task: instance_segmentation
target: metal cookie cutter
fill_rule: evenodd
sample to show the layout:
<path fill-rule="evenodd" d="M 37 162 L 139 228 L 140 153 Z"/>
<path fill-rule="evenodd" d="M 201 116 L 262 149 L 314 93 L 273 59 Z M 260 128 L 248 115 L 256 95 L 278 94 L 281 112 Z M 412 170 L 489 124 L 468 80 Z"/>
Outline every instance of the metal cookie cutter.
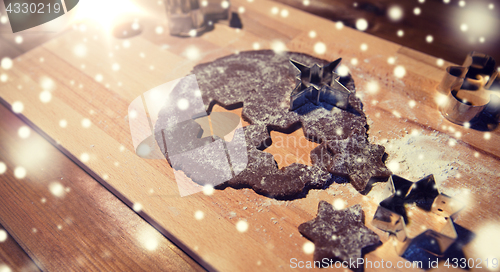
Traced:
<path fill-rule="evenodd" d="M 439 192 L 437 188 L 433 175 L 429 175 L 416 182 L 410 181 L 396 175 L 392 175 L 389 179 L 387 185 L 382 194 L 383 197 L 387 197 L 380 203 L 375 213 L 372 221 L 372 225 L 386 232 L 398 240 L 403 243 L 401 248 L 397 249 L 399 254 L 403 256 L 408 253 L 407 250 L 413 244 L 436 256 L 442 256 L 447 250 L 457 239 L 457 235 L 453 221 L 457 216 L 459 211 L 463 209 L 464 205 L 459 201 Z M 406 226 L 409 222 L 408 215 L 406 211 L 405 204 L 414 203 L 421 210 L 433 213 L 446 220 L 441 229 L 429 229 L 412 238 L 408 237 Z"/>
<path fill-rule="evenodd" d="M 489 88 L 494 81 L 498 73 L 495 69 L 495 61 L 491 56 L 477 52 L 470 52 L 467 56 L 462 66 L 450 66 L 446 68 L 446 73 L 437 88 L 439 92 L 447 95 L 445 102 L 440 105 L 440 111 L 445 118 L 454 123 L 461 125 L 471 121 L 482 112 L 487 106 L 490 100 Z"/>
<path fill-rule="evenodd" d="M 309 67 L 290 58 L 291 68 L 290 72 L 295 76 L 296 86 L 292 92 L 290 98 L 290 110 L 292 111 L 301 107 L 309 102 L 319 105 L 320 101 L 342 109 L 347 109 L 349 102 L 349 96 L 352 92 L 337 80 L 341 77 L 334 72 L 337 67 L 341 62 L 341 58 L 340 58 L 322 67 L 317 64 L 315 64 Z"/>

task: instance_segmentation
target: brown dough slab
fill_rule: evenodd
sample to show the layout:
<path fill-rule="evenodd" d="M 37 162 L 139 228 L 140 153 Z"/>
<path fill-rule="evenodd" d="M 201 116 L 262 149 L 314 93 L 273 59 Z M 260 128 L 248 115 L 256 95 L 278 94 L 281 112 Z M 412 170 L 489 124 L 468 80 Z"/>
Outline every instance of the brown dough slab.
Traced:
<path fill-rule="evenodd" d="M 290 74 L 290 58 L 307 65 L 317 64 L 324 65 L 329 62 L 305 54 L 289 52 L 278 54 L 270 50 L 249 51 L 227 56 L 208 63 L 197 65 L 192 72 L 196 77 L 207 112 L 216 104 L 227 108 L 243 106 L 242 115 L 251 125 L 244 127 L 244 134 L 247 145 L 248 163 L 245 169 L 233 178 L 221 184 L 218 188 L 229 186 L 237 188 L 251 188 L 261 194 L 277 198 L 296 198 L 311 188 L 323 188 L 333 180 L 328 168 L 319 162 L 311 166 L 295 164 L 279 169 L 271 154 L 263 151 L 271 142 L 270 130 L 286 132 L 295 127 L 302 128 L 307 138 L 323 143 L 351 138 L 366 138 L 366 117 L 363 112 L 361 101 L 354 95 L 350 96 L 348 109 L 344 110 L 325 104 L 307 104 L 293 112 L 289 110 L 291 92 L 295 87 L 294 76 Z M 175 108 L 174 99 L 170 99 L 161 110 L 155 128 L 155 137 L 168 160 L 168 153 L 162 145 L 162 131 L 169 123 L 170 108 Z M 175 95 L 179 97 L 191 97 L 190 91 L 181 80 L 174 90 Z M 201 165 L 212 165 L 210 158 L 194 152 L 193 159 Z M 350 91 L 355 92 L 354 81 L 348 75 L 340 80 Z M 204 174 L 197 171 L 185 174 L 200 184 L 213 183 L 196 180 Z M 359 191 L 369 181 L 360 181 L 361 178 L 356 178 L 356 187 Z"/>
<path fill-rule="evenodd" d="M 340 210 L 336 210 L 332 205 L 323 200 L 319 202 L 317 217 L 298 226 L 299 232 L 315 244 L 314 257 L 314 261 L 322 262 L 325 258 L 334 262 L 346 262 L 346 266 L 354 270 L 362 270 L 362 265 L 358 266 L 357 263 L 358 258 L 362 258 L 363 254 L 362 249 L 372 249 L 381 244 L 379 237 L 376 233 L 366 227 L 364 223 L 364 213 L 359 204 Z M 351 264 L 354 260 L 354 266 Z"/>

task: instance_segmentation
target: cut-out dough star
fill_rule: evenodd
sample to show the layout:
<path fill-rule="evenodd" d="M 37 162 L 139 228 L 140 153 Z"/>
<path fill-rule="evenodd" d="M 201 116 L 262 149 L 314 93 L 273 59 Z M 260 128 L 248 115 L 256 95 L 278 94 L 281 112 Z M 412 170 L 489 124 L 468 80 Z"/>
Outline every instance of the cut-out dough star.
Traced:
<path fill-rule="evenodd" d="M 362 257 L 362 248 L 373 249 L 380 244 L 379 236 L 364 225 L 364 213 L 359 204 L 340 210 L 336 210 L 332 205 L 325 201 L 319 201 L 317 217 L 310 221 L 304 223 L 299 226 L 299 232 L 315 244 L 314 261 L 321 261 L 325 258 L 349 263 L 350 260 L 356 260 Z M 356 270 L 361 267 L 350 267 L 351 269 Z"/>
<path fill-rule="evenodd" d="M 311 152 L 311 159 L 315 165 L 321 165 L 334 175 L 347 177 L 355 189 L 359 191 L 364 191 L 372 178 L 387 178 L 392 174 L 382 161 L 385 150 L 383 146 L 372 144 L 367 140 L 363 133 L 354 133 L 351 137 L 341 140 L 333 141 L 320 145 Z"/>
<path fill-rule="evenodd" d="M 340 58 L 322 67 L 317 64 L 315 64 L 309 67 L 297 61 L 290 59 L 291 66 L 291 72 L 294 74 L 296 82 L 296 88 L 292 91 L 290 99 L 290 110 L 295 110 L 310 102 L 318 105 L 322 102 L 338 107 L 342 109 L 347 109 L 349 102 L 349 95 L 352 93 L 347 88 L 338 81 L 339 77 L 334 71 L 341 62 L 341 58 Z"/>

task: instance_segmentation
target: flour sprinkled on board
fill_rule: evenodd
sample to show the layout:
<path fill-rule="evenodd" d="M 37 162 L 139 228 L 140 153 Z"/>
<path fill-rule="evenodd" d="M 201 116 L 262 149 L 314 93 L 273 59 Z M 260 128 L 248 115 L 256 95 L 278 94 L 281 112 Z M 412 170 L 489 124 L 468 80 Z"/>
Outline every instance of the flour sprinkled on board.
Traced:
<path fill-rule="evenodd" d="M 449 144 L 450 140 L 456 140 L 450 136 L 439 132 L 435 131 L 427 135 L 420 133 L 412 133 L 398 139 L 384 139 L 378 142 L 385 147 L 388 154 L 387 163 L 390 167 L 393 163 L 398 165 L 398 169 L 392 169 L 394 173 L 410 180 L 417 180 L 429 174 L 433 174 L 436 180 L 437 185 L 446 193 L 453 195 L 454 187 L 468 188 L 477 192 L 482 191 L 487 191 L 486 187 L 481 186 L 483 180 L 482 176 L 494 176 L 498 174 L 496 169 L 489 167 L 484 158 L 479 159 L 476 152 L 470 152 L 462 142 L 457 141 L 456 145 L 452 147 Z"/>
<path fill-rule="evenodd" d="M 438 184 L 445 180 L 449 177 L 457 174 L 458 163 L 448 160 L 443 157 L 445 151 L 449 157 L 456 157 L 460 156 L 460 152 L 448 147 L 449 136 L 445 135 L 439 135 L 436 131 L 430 135 L 416 134 L 409 134 L 402 138 L 389 140 L 381 140 L 379 144 L 384 145 L 389 156 L 387 163 L 389 167 L 394 166 L 391 170 L 396 174 L 410 180 L 416 180 L 430 174 L 433 174 Z M 436 148 L 436 144 L 441 145 L 446 149 Z"/>

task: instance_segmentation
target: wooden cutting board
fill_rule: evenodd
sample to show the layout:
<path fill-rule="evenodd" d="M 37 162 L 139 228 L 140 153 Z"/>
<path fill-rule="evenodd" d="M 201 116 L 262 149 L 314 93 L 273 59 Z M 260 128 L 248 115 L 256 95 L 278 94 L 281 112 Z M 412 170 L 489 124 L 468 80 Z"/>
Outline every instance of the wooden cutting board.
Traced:
<path fill-rule="evenodd" d="M 20 101 L 24 104 L 24 115 L 99 176 L 101 182 L 129 205 L 140 203 L 144 217 L 207 269 L 225 271 L 273 271 L 290 270 L 290 259 L 312 262 L 312 255 L 302 251 L 307 240 L 297 230 L 298 225 L 315 217 L 319 200 L 334 201 L 340 199 L 348 206 L 360 203 L 365 211 L 367 226 L 376 231 L 384 242 L 388 240 L 386 235 L 370 224 L 385 184 L 377 184 L 367 196 L 361 195 L 348 184 L 333 184 L 326 190 L 313 190 L 304 198 L 291 201 L 279 201 L 261 196 L 248 189 L 234 189 L 216 190 L 213 195 L 197 194 L 180 197 L 173 171 L 166 160 L 145 160 L 136 155 L 132 144 L 127 113 L 128 106 L 134 99 L 152 88 L 187 75 L 194 66 L 239 51 L 281 47 L 330 60 L 342 57 L 354 79 L 370 124 L 369 137 L 372 142 L 385 145 L 389 154 L 388 162 L 397 174 L 415 181 L 428 174 L 438 174 L 439 189 L 468 203 L 455 222 L 474 232 L 490 222 L 498 221 L 499 191 L 500 147 L 498 130 L 483 132 L 454 125 L 442 118 L 437 108 L 435 88 L 449 63 L 439 66 L 435 58 L 334 23 L 277 3 L 261 0 L 233 0 L 232 9 L 245 8 L 240 14 L 244 27 L 241 31 L 217 23 L 214 30 L 197 38 L 178 38 L 155 33 L 155 26 L 168 27 L 160 22 L 146 21 L 141 35 L 127 39 L 117 39 L 89 23 L 86 28 L 74 29 L 16 59 L 12 69 L 0 72 L 7 75 L 7 82 L 0 82 L 0 96 L 9 103 Z M 368 260 L 403 261 L 389 242 L 365 256 Z M 464 247 L 465 257 L 483 258 L 476 239 Z M 423 213 L 415 216 L 415 224 L 430 221 L 431 215 Z M 235 228 L 239 221 L 248 222 L 248 231 L 241 233 Z M 45 103 L 40 99 L 43 89 L 49 89 L 51 100 Z M 404 67 L 405 75 L 401 78 L 394 76 L 396 66 Z M 284 155 L 291 150 L 275 148 L 271 152 Z M 194 217 L 199 210 L 205 215 L 200 221 Z M 297 148 L 301 152 L 308 152 L 311 148 Z M 297 130 L 292 137 L 299 137 L 302 132 Z M 424 157 L 418 163 L 419 149 Z M 68 124 L 64 128 L 60 124 L 62 119 Z M 272 137 L 284 136 L 272 131 Z M 320 43 L 327 47 L 322 53 Z M 393 57 L 393 65 L 387 62 Z"/>

